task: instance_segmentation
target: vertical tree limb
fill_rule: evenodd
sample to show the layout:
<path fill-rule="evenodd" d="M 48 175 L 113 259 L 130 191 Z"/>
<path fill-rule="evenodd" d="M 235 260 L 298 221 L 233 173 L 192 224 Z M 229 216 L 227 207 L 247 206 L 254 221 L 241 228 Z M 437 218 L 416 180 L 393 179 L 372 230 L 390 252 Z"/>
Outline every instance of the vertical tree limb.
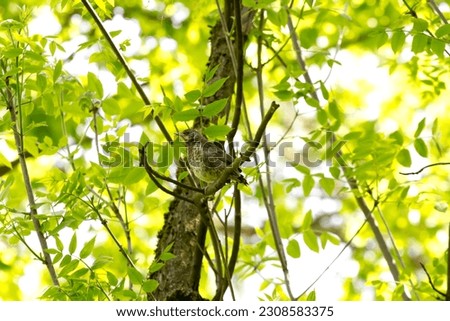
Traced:
<path fill-rule="evenodd" d="M 22 128 L 20 128 L 16 114 L 17 113 L 13 94 L 11 90 L 9 76 L 6 79 L 6 85 L 7 107 L 10 113 L 13 126 L 13 133 L 18 154 L 18 157 L 22 172 L 26 192 L 30 209 L 30 214 L 34 229 L 38 237 L 42 252 L 43 258 L 43 262 L 46 266 L 52 280 L 53 285 L 59 286 L 59 282 L 52 260 L 48 251 L 48 244 L 43 232 L 41 224 L 37 216 L 37 205 L 35 201 L 34 193 L 32 188 L 24 151 L 23 139 L 22 132 L 23 134 Z"/>
<path fill-rule="evenodd" d="M 342 153 L 338 150 L 336 157 L 351 190 L 359 207 L 366 218 L 369 225 L 375 236 L 377 243 L 393 277 L 396 282 L 400 282 L 398 267 L 397 266 L 386 242 L 363 196 L 359 195 L 359 186 L 357 181 L 350 173 L 349 169 L 343 160 Z M 304 72 L 304 77 L 307 83 L 311 85 L 312 89 L 310 93 L 311 97 L 319 101 L 319 98 L 314 88 L 314 84 L 309 74 L 304 60 L 302 55 L 302 51 L 299 44 L 298 38 L 293 25 L 291 16 L 288 8 L 286 8 L 288 19 L 288 26 L 292 42 L 297 59 Z M 403 296 L 404 300 L 409 300 L 409 298 L 404 291 Z M 331 142 L 335 141 L 336 137 L 334 133 L 332 133 Z"/>

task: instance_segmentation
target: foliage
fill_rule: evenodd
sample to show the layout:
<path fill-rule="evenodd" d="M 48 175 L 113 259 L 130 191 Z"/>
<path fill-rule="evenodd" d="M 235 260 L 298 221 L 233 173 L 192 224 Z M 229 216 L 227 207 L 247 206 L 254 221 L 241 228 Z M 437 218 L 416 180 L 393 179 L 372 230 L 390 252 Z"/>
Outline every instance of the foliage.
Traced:
<path fill-rule="evenodd" d="M 267 135 L 254 160 L 242 168 L 251 187 L 242 187 L 244 223 L 241 234 L 242 244 L 231 286 L 237 298 L 252 296 L 267 300 L 313 300 L 322 298 L 359 299 L 394 300 L 405 299 L 405 294 L 414 300 L 444 299 L 431 286 L 446 292 L 448 269 L 449 139 L 448 90 L 450 55 L 449 5 L 444 1 L 268 1 L 241 1 L 256 12 L 245 50 L 244 101 L 236 143 L 249 143 L 272 99 L 282 103 L 266 130 Z M 39 298 L 47 300 L 143 300 L 158 287 L 158 281 L 145 278 L 173 258 L 171 245 L 155 258 L 154 247 L 171 199 L 139 164 L 139 148 L 147 144 L 151 165 L 159 174 L 175 177 L 175 165 L 184 154 L 177 139 L 170 145 L 154 120 L 158 117 L 172 136 L 200 116 L 219 120 L 205 130 L 210 140 L 224 140 L 232 129 L 231 116 L 223 112 L 236 101 L 232 98 L 203 103 L 222 89 L 228 78 L 213 79 L 218 66 L 207 66 L 209 26 L 220 18 L 220 11 L 212 1 L 133 1 L 95 0 L 95 8 L 150 99 L 149 105 L 130 82 L 123 65 L 93 22 L 82 1 L 2 1 L 0 32 L 0 268 L 0 299 L 13 300 Z M 214 221 L 226 258 L 231 250 L 234 200 L 232 190 L 228 185 L 216 196 Z M 215 272 L 206 258 L 199 292 L 210 299 L 215 290 L 207 275 Z M 363 213 L 365 203 L 389 249 L 384 253 Z M 54 30 L 41 30 L 35 22 L 43 13 L 56 24 Z M 331 287 L 327 274 L 319 274 L 326 269 L 340 273 L 339 282 Z M 49 254 L 57 276 L 57 283 L 49 276 L 44 253 Z M 397 280 L 385 257 L 391 255 L 398 273 Z M 21 285 L 33 278 L 36 287 L 25 291 Z M 46 238 L 47 249 L 38 240 L 39 232 Z M 422 166 L 436 164 L 414 175 Z M 238 285 L 256 283 L 255 289 Z M 206 251 L 214 254 L 211 240 Z M 29 179 L 24 173 L 24 166 L 28 167 Z"/>

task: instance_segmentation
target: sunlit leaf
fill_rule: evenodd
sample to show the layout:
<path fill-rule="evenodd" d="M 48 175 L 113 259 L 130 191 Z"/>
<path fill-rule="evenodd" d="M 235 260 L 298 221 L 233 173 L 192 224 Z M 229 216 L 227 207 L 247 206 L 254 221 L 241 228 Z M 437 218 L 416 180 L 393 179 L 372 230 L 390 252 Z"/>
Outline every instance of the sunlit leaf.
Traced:
<path fill-rule="evenodd" d="M 153 279 L 149 279 L 149 280 L 144 281 L 142 285 L 143 290 L 147 293 L 151 293 L 155 291 L 158 287 L 159 286 L 159 282 L 158 281 Z"/>
<path fill-rule="evenodd" d="M 403 47 L 405 42 L 406 37 L 404 32 L 400 30 L 399 30 L 395 32 L 394 32 L 392 37 L 391 40 L 391 47 L 393 52 L 396 53 L 400 51 Z"/>
<path fill-rule="evenodd" d="M 89 256 L 91 254 L 95 244 L 95 239 L 96 239 L 95 235 L 92 239 L 85 243 L 81 251 L 80 252 L 80 258 L 85 258 Z"/>
<path fill-rule="evenodd" d="M 228 77 L 224 78 L 223 78 L 216 81 L 211 84 L 208 84 L 204 89 L 202 93 L 202 96 L 205 97 L 209 97 L 214 95 L 223 85 L 228 79 Z"/>
<path fill-rule="evenodd" d="M 303 239 L 308 248 L 315 252 L 319 252 L 319 247 L 318 238 L 314 232 L 312 231 L 314 230 L 308 229 L 310 230 L 306 230 L 303 234 Z"/>
<path fill-rule="evenodd" d="M 76 251 L 77 245 L 77 238 L 76 233 L 74 233 L 69 244 L 69 253 L 72 254 Z"/>
<path fill-rule="evenodd" d="M 302 182 L 303 191 L 305 195 L 305 196 L 309 196 L 315 184 L 315 182 L 312 176 L 310 175 L 305 175 L 305 176 Z"/>
<path fill-rule="evenodd" d="M 321 186 L 330 197 L 333 193 L 335 185 L 335 180 L 331 178 L 324 177 L 319 180 L 320 187 Z"/>
<path fill-rule="evenodd" d="M 417 53 L 419 53 L 425 50 L 427 43 L 429 38 L 426 35 L 422 34 L 416 34 L 413 38 L 412 46 L 411 48 L 412 52 Z"/>
<path fill-rule="evenodd" d="M 418 138 L 414 141 L 414 145 L 415 149 L 419 155 L 423 157 L 427 157 L 428 155 L 428 149 L 423 139 L 419 138 Z"/>
<path fill-rule="evenodd" d="M 397 160 L 402 166 L 409 167 L 411 166 L 412 162 L 409 150 L 407 149 L 403 149 L 397 154 L 396 158 Z"/>
<path fill-rule="evenodd" d="M 194 120 L 196 118 L 201 115 L 197 109 L 188 109 L 179 112 L 175 112 L 172 117 L 175 122 L 177 122 L 184 121 L 182 122 Z"/>
<path fill-rule="evenodd" d="M 225 107 L 227 103 L 228 99 L 219 99 L 221 100 L 217 100 L 205 106 L 202 112 L 202 115 L 207 117 L 211 117 L 215 116 L 221 112 Z"/>
<path fill-rule="evenodd" d="M 301 254 L 300 249 L 300 247 L 298 241 L 294 239 L 290 239 L 286 248 L 288 255 L 294 258 L 299 258 Z"/>
<path fill-rule="evenodd" d="M 144 276 L 138 271 L 133 267 L 130 267 L 130 265 L 127 269 L 127 274 L 130 280 L 133 284 L 142 284 L 142 283 L 144 280 Z"/>

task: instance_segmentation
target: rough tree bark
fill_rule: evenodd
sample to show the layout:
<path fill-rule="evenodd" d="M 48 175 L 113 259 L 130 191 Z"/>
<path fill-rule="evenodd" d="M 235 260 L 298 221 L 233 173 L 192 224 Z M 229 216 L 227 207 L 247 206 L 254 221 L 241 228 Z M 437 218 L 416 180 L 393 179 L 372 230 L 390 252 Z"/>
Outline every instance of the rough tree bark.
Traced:
<path fill-rule="evenodd" d="M 204 220 L 198 207 L 175 197 L 170 205 L 169 210 L 165 215 L 165 223 L 158 236 L 158 243 L 155 255 L 157 259 L 166 247 L 173 243 L 171 251 L 176 257 L 166 262 L 162 269 L 147 276 L 160 282 L 156 291 L 148 295 L 148 300 L 204 300 L 198 292 L 207 230 L 207 224 Z M 224 110 L 229 110 L 230 101 L 233 94 L 236 78 L 230 50 L 227 44 L 225 30 L 232 30 L 233 12 L 232 1 L 225 1 L 224 19 L 219 20 L 211 30 L 211 51 L 207 67 L 219 66 L 211 82 L 222 78 L 229 77 L 223 86 L 214 96 L 206 98 L 203 102 L 204 105 L 223 98 L 228 98 L 228 107 Z M 174 192 L 189 199 L 194 199 L 196 192 L 177 187 Z M 194 127 L 206 126 L 207 119 L 194 121 Z M 185 179 L 183 183 L 190 185 L 189 179 Z M 227 25 L 225 29 L 221 21 L 225 21 Z M 245 28 L 244 33 L 248 33 L 249 28 Z"/>

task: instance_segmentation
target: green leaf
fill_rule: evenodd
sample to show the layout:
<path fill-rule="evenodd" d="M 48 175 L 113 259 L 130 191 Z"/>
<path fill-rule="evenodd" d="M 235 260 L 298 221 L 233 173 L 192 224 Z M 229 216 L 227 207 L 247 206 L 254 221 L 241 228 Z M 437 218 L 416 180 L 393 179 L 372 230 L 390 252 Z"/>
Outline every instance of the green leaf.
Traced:
<path fill-rule="evenodd" d="M 376 33 L 375 38 L 375 43 L 377 47 L 378 48 L 379 48 L 385 44 L 389 38 L 387 33 L 383 31 L 380 31 Z"/>
<path fill-rule="evenodd" d="M 331 178 L 325 177 L 324 177 L 319 180 L 320 187 L 321 186 L 329 196 L 331 196 L 334 190 L 335 184 L 335 180 Z"/>
<path fill-rule="evenodd" d="M 432 128 L 432 134 L 435 135 L 436 135 L 438 128 L 438 118 L 437 118 L 433 121 Z"/>
<path fill-rule="evenodd" d="M 204 129 L 204 134 L 208 136 L 209 138 L 214 139 L 218 139 L 225 138 L 227 134 L 231 131 L 231 128 L 229 126 L 225 125 L 212 125 Z"/>
<path fill-rule="evenodd" d="M 223 85 L 228 79 L 228 77 L 226 77 L 218 80 L 206 86 L 203 91 L 202 96 L 205 97 L 209 97 L 214 95 Z"/>
<path fill-rule="evenodd" d="M 329 169 L 330 174 L 334 177 L 332 178 L 339 179 L 341 172 L 340 168 L 336 166 L 331 166 Z"/>
<path fill-rule="evenodd" d="M 88 86 L 89 90 L 96 93 L 97 98 L 103 98 L 103 88 L 102 84 L 95 74 L 94 74 L 91 72 L 89 72 L 88 75 Z"/>
<path fill-rule="evenodd" d="M 198 110 L 196 109 L 187 109 L 187 110 L 176 112 L 173 114 L 172 118 L 174 122 L 182 122 L 194 120 L 196 118 L 200 116 L 200 114 Z"/>
<path fill-rule="evenodd" d="M 306 28 L 300 31 L 300 42 L 303 48 L 308 49 L 316 44 L 317 39 L 319 34 L 317 29 L 315 28 Z M 281 11 L 285 12 L 285 9 Z"/>
<path fill-rule="evenodd" d="M 184 96 L 188 102 L 193 103 L 198 100 L 201 96 L 201 91 L 199 90 L 194 90 L 185 94 Z"/>
<path fill-rule="evenodd" d="M 445 47 L 446 43 L 443 41 L 439 39 L 431 38 L 430 49 L 431 47 L 432 52 L 436 54 L 439 57 L 443 57 L 444 55 Z"/>
<path fill-rule="evenodd" d="M 88 268 L 82 268 L 80 269 L 79 269 L 74 272 L 69 276 L 72 278 L 80 278 L 86 274 L 90 271 Z"/>
<path fill-rule="evenodd" d="M 63 251 L 64 247 L 63 243 L 62 242 L 59 237 L 55 236 L 54 238 L 56 245 L 56 246 L 59 251 Z"/>
<path fill-rule="evenodd" d="M 56 83 L 56 82 L 62 73 L 62 62 L 63 61 L 59 60 L 58 61 L 55 65 L 55 66 L 53 70 L 53 82 Z"/>
<path fill-rule="evenodd" d="M 95 235 L 92 239 L 85 243 L 81 251 L 80 252 L 80 258 L 83 258 L 81 259 L 88 257 L 92 252 L 95 242 L 96 237 Z"/>
<path fill-rule="evenodd" d="M 313 220 L 312 211 L 310 210 L 306 213 L 301 226 L 301 229 L 305 231 L 306 230 L 310 229 L 312 222 L 313 224 Z"/>
<path fill-rule="evenodd" d="M 423 132 L 421 131 L 425 128 L 425 124 L 426 118 L 424 117 L 419 123 L 417 126 L 416 132 L 414 134 L 414 138 L 420 137 L 418 136 Z"/>
<path fill-rule="evenodd" d="M 278 90 L 274 92 L 274 95 L 281 100 L 285 101 L 286 100 L 291 100 L 294 95 L 292 91 L 290 90 Z"/>
<path fill-rule="evenodd" d="M 0 30 L 13 30 L 22 29 L 24 26 L 25 25 L 21 22 L 11 19 L 7 19 L 0 22 Z"/>
<path fill-rule="evenodd" d="M 286 189 L 286 193 L 290 193 L 294 188 L 299 187 L 301 186 L 301 182 L 298 179 L 294 178 L 288 178 L 282 180 L 283 184 L 284 185 Z"/>
<path fill-rule="evenodd" d="M 310 174 L 310 169 L 307 167 L 303 165 L 299 165 L 301 164 L 297 165 L 294 168 L 299 171 L 299 172 L 303 174 L 308 175 Z"/>
<path fill-rule="evenodd" d="M 298 241 L 294 239 L 290 239 L 292 240 L 289 240 L 286 250 L 289 256 L 290 256 L 293 258 L 299 258 L 301 255 L 300 247 Z"/>
<path fill-rule="evenodd" d="M 128 185 L 134 184 L 139 182 L 146 176 L 146 172 L 144 168 L 142 167 L 133 167 L 135 168 L 128 169 L 127 173 L 128 172 L 123 181 L 123 184 Z"/>
<path fill-rule="evenodd" d="M 306 299 L 306 301 L 316 301 L 316 293 L 314 289 L 313 291 L 311 291 L 308 295 Z"/>
<path fill-rule="evenodd" d="M 310 230 L 306 230 L 303 234 L 303 238 L 305 243 L 311 250 L 315 252 L 319 252 L 319 246 L 318 239 L 316 235 L 313 231 L 314 230 L 308 229 Z"/>
<path fill-rule="evenodd" d="M 402 166 L 409 167 L 411 166 L 412 162 L 409 150 L 407 149 L 403 149 L 397 154 L 396 158 L 397 160 Z"/>
<path fill-rule="evenodd" d="M 341 113 L 337 104 L 335 101 L 331 101 L 328 107 L 330 115 L 334 117 L 337 120 L 341 120 Z"/>
<path fill-rule="evenodd" d="M 94 261 L 94 262 L 91 268 L 93 270 L 101 268 L 107 265 L 113 261 L 113 258 L 108 256 L 102 256 L 98 258 Z"/>
<path fill-rule="evenodd" d="M 320 236 L 321 244 L 322 244 L 322 248 L 325 249 L 326 245 L 328 242 L 329 240 L 332 244 L 336 245 L 338 245 L 340 244 L 340 240 L 336 236 L 331 234 L 327 232 L 323 232 Z"/>
<path fill-rule="evenodd" d="M 305 97 L 305 102 L 310 106 L 316 108 L 320 108 L 320 104 L 319 101 L 313 98 L 309 97 Z"/>
<path fill-rule="evenodd" d="M 217 100 L 205 106 L 202 112 L 202 115 L 207 117 L 211 117 L 215 116 L 221 112 L 225 107 L 227 103 L 228 99 L 227 98 L 223 99 Z"/>
<path fill-rule="evenodd" d="M 151 293 L 155 291 L 158 287 L 159 285 L 158 281 L 153 279 L 149 279 L 149 280 L 144 281 L 142 285 L 142 289 L 147 293 Z"/>
<path fill-rule="evenodd" d="M 144 276 L 137 270 L 134 268 L 129 266 L 127 269 L 127 273 L 130 280 L 133 284 L 142 284 L 144 280 Z"/>
<path fill-rule="evenodd" d="M 72 254 L 76 251 L 77 243 L 77 238 L 76 233 L 74 233 L 69 244 L 69 253 Z"/>
<path fill-rule="evenodd" d="M 322 93 L 323 98 L 326 100 L 330 99 L 329 98 L 329 93 L 324 83 L 321 80 L 320 84 L 320 88 Z"/>
<path fill-rule="evenodd" d="M 414 18 L 413 21 L 413 30 L 416 32 L 420 33 L 426 31 L 428 27 L 428 23 L 426 20 L 418 18 Z"/>
<path fill-rule="evenodd" d="M 102 101 L 102 108 L 106 115 L 117 115 L 119 114 L 121 109 L 120 108 L 118 101 L 116 99 L 108 98 Z"/>
<path fill-rule="evenodd" d="M 315 182 L 312 176 L 310 175 L 306 175 L 302 183 L 303 191 L 305 196 L 309 196 L 315 184 Z"/>
<path fill-rule="evenodd" d="M 164 267 L 165 264 L 160 262 L 153 262 L 150 266 L 148 270 L 149 273 L 153 273 L 158 271 L 163 267 Z"/>
<path fill-rule="evenodd" d="M 69 256 L 68 254 L 64 256 L 60 263 L 60 267 L 62 267 L 66 265 L 71 262 L 71 259 L 72 261 L 70 254 Z"/>
<path fill-rule="evenodd" d="M 405 42 L 406 37 L 404 32 L 400 30 L 395 32 L 394 33 L 391 40 L 391 47 L 393 52 L 395 53 L 399 52 L 402 49 Z"/>
<path fill-rule="evenodd" d="M 414 141 L 414 145 L 415 149 L 419 155 L 423 157 L 427 157 L 428 155 L 428 151 L 427 147 L 425 143 L 422 138 L 418 138 Z"/>
<path fill-rule="evenodd" d="M 164 262 L 166 262 L 176 257 L 177 256 L 170 252 L 164 252 L 160 255 L 159 259 Z"/>
<path fill-rule="evenodd" d="M 65 276 L 76 269 L 80 261 L 77 259 L 73 259 L 75 260 L 71 260 L 68 264 L 63 267 L 59 273 L 59 276 Z"/>
<path fill-rule="evenodd" d="M 323 126 L 326 126 L 328 122 L 328 116 L 325 110 L 324 110 L 320 108 L 317 111 L 317 119 L 319 123 Z"/>
<path fill-rule="evenodd" d="M 117 285 L 118 281 L 117 277 L 112 273 L 109 271 L 105 272 L 107 273 L 107 278 L 110 285 L 113 286 Z"/>
<path fill-rule="evenodd" d="M 205 82 L 208 83 L 212 78 L 215 74 L 217 70 L 220 66 L 220 64 L 217 65 L 210 69 L 208 69 L 205 75 Z"/>
<path fill-rule="evenodd" d="M 416 54 L 424 51 L 426 47 L 428 39 L 428 38 L 426 35 L 422 34 L 416 34 L 413 38 L 412 45 L 411 49 L 413 53 L 417 53 Z"/>
<path fill-rule="evenodd" d="M 435 33 L 436 37 L 440 38 L 446 36 L 446 35 L 450 35 L 450 24 L 445 24 L 443 25 L 437 29 Z"/>

